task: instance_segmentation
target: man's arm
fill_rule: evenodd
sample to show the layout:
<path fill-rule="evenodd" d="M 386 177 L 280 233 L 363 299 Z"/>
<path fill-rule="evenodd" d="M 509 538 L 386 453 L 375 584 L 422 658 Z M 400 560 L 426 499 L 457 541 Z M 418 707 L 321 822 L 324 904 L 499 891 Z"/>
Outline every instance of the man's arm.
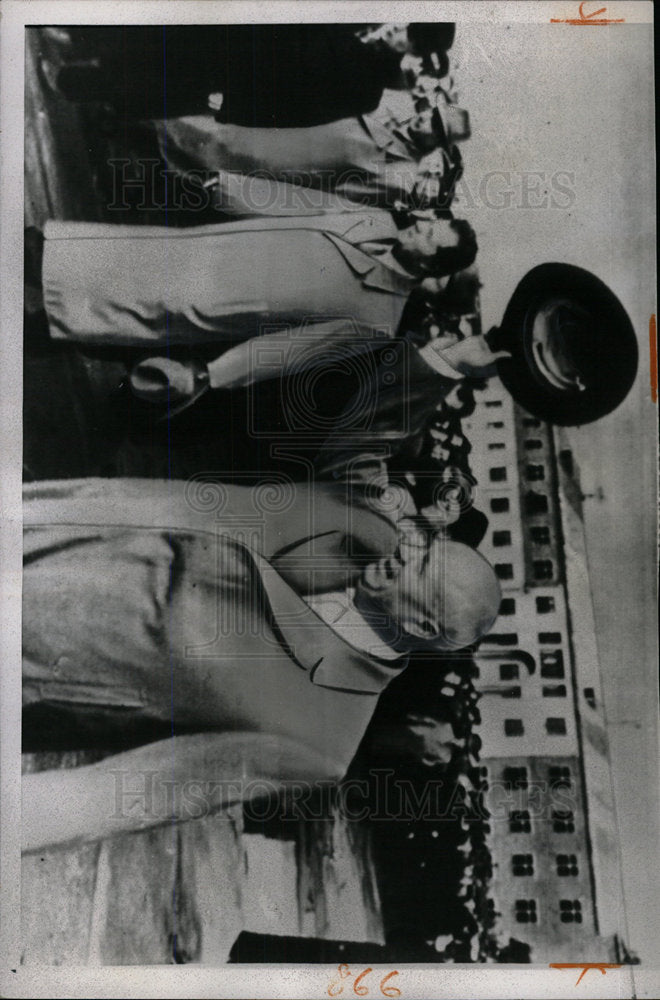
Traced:
<path fill-rule="evenodd" d="M 509 357 L 508 352 L 492 352 L 484 337 L 467 337 L 449 346 L 444 338 L 430 342 L 419 349 L 406 340 L 397 341 L 385 355 L 373 377 L 350 402 L 338 420 L 341 430 L 330 435 L 317 456 L 316 465 L 319 475 L 337 480 L 370 482 L 375 486 L 383 486 L 388 483 L 387 460 L 399 452 L 411 438 L 419 434 L 446 394 L 464 377 L 483 377 L 493 373 L 499 357 Z"/>

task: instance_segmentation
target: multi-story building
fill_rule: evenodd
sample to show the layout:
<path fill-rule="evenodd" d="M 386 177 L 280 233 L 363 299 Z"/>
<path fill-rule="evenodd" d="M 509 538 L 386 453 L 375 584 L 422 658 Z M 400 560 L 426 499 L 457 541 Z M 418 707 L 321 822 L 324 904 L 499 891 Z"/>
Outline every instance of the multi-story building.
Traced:
<path fill-rule="evenodd" d="M 500 616 L 478 651 L 483 778 L 488 785 L 486 800 L 490 813 L 490 844 L 494 865 L 492 893 L 501 933 L 530 944 L 532 962 L 617 960 L 620 942 L 626 938 L 611 772 L 587 563 L 579 479 L 565 433 L 539 421 L 521 410 L 496 379 L 476 395 L 476 412 L 462 424 L 472 445 L 471 464 L 477 482 L 476 505 L 487 513 L 491 523 L 481 549 L 494 566 L 504 591 Z"/>

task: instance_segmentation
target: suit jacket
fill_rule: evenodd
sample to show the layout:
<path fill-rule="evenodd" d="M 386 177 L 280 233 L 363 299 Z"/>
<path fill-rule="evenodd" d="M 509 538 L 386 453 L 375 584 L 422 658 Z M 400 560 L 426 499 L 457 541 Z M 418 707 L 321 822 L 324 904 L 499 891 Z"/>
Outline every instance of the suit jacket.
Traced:
<path fill-rule="evenodd" d="M 362 205 L 390 205 L 411 193 L 416 177 L 417 159 L 407 144 L 390 129 L 381 124 L 375 117 L 364 115 L 309 128 L 265 129 L 218 124 L 209 115 L 158 121 L 156 126 L 161 152 L 169 168 L 185 172 L 194 170 L 210 172 L 227 171 L 250 175 L 259 171 L 276 180 L 293 181 L 305 187 L 319 187 L 328 192 L 334 191 L 348 199 L 359 200 Z M 222 200 L 218 199 L 217 207 L 226 211 Z M 255 206 L 250 214 L 259 214 Z"/>
<path fill-rule="evenodd" d="M 76 30 L 83 38 L 84 48 L 95 55 L 101 46 L 101 77 L 93 93 L 74 94 L 74 99 L 111 101 L 123 117 L 147 118 L 201 114 L 207 109 L 208 94 L 222 91 L 224 99 L 220 115 L 223 121 L 254 127 L 307 127 L 368 112 L 377 108 L 384 87 L 398 78 L 400 56 L 386 48 L 363 45 L 356 37 L 353 24 L 301 24 L 239 24 L 107 26 Z"/>
<path fill-rule="evenodd" d="M 395 331 L 415 279 L 394 265 L 380 262 L 373 243 L 396 240 L 397 231 L 390 213 L 374 209 L 368 211 L 304 217 L 258 218 L 188 229 L 118 226 L 104 224 L 49 222 L 45 228 L 43 275 L 44 299 L 53 337 L 90 343 L 134 346 L 243 340 L 280 324 L 346 316 L 380 330 Z"/>
<path fill-rule="evenodd" d="M 394 549 L 397 531 L 387 518 L 358 499 L 350 506 L 337 490 L 254 491 L 216 484 L 123 480 L 85 480 L 27 486 L 24 505 L 23 668 L 27 742 L 31 747 L 61 745 L 63 726 L 76 738 L 106 747 L 149 741 L 168 731 L 229 730 L 267 734 L 295 740 L 324 755 L 337 777 L 343 774 L 367 726 L 380 692 L 405 665 L 405 661 L 383 661 L 353 648 L 324 623 L 298 595 L 309 586 L 330 590 L 354 577 L 362 563 Z"/>
<path fill-rule="evenodd" d="M 220 120 L 248 126 L 285 128 L 312 126 L 372 111 L 378 106 L 384 87 L 395 81 L 399 73 L 400 56 L 383 46 L 367 46 L 355 37 L 353 25 L 309 24 L 225 26 L 227 44 L 225 64 L 228 70 L 223 86 L 224 99 L 220 115 Z"/>

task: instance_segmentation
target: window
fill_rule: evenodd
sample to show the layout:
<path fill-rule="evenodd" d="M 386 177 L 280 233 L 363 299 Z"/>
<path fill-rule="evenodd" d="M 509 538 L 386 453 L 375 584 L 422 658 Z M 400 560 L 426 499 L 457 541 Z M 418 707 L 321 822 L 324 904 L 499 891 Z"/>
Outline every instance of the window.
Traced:
<path fill-rule="evenodd" d="M 524 735 L 524 727 L 521 719 L 504 719 L 504 731 L 506 736 L 515 737 Z"/>
<path fill-rule="evenodd" d="M 533 563 L 533 572 L 536 580 L 543 580 L 552 579 L 553 575 L 553 564 L 551 560 L 535 560 Z"/>
<path fill-rule="evenodd" d="M 563 679 L 565 675 L 564 668 L 563 654 L 561 650 L 545 651 L 541 652 L 541 677 L 551 679 Z"/>
<path fill-rule="evenodd" d="M 511 615 L 515 614 L 516 610 L 516 604 L 514 598 L 506 598 L 501 601 L 499 612 L 500 615 Z"/>
<path fill-rule="evenodd" d="M 529 812 L 526 810 L 520 810 L 518 811 L 512 811 L 509 815 L 509 829 L 511 833 L 531 833 L 531 820 Z"/>
<path fill-rule="evenodd" d="M 537 464 L 528 464 L 526 468 L 526 477 L 528 481 L 540 481 L 545 479 L 545 470 L 543 465 Z"/>
<path fill-rule="evenodd" d="M 509 681 L 519 679 L 519 666 L 515 663 L 501 663 L 499 669 L 499 676 L 501 681 Z"/>
<path fill-rule="evenodd" d="M 489 473 L 489 477 L 491 482 L 497 482 L 506 481 L 507 477 L 507 470 L 505 466 L 499 466 L 490 468 Z"/>
<path fill-rule="evenodd" d="M 548 499 L 546 495 L 531 491 L 526 495 L 525 502 L 526 512 L 530 515 L 537 515 L 547 513 L 548 509 Z"/>
<path fill-rule="evenodd" d="M 521 688 L 518 686 L 514 686 L 509 688 L 502 690 L 501 695 L 502 697 L 507 698 L 517 699 L 521 698 Z"/>
<path fill-rule="evenodd" d="M 549 779 L 553 786 L 554 787 L 565 787 L 570 788 L 572 784 L 572 776 L 570 768 L 565 766 L 550 766 L 548 773 Z"/>
<path fill-rule="evenodd" d="M 490 500 L 490 508 L 492 513 L 504 513 L 509 511 L 510 507 L 509 499 L 504 497 L 500 498 L 495 498 Z"/>
<path fill-rule="evenodd" d="M 566 735 L 566 722 L 564 718 L 556 717 L 546 718 L 545 724 L 546 732 L 550 735 Z"/>
<path fill-rule="evenodd" d="M 558 833 L 572 833 L 575 831 L 574 816 L 572 810 L 553 810 L 552 814 L 553 830 Z"/>
<path fill-rule="evenodd" d="M 519 767 L 511 766 L 503 768 L 502 778 L 505 783 L 513 787 L 524 789 L 528 787 L 528 772 L 526 767 Z"/>
<path fill-rule="evenodd" d="M 556 632 L 542 632 L 538 634 L 538 640 L 540 644 L 546 644 L 557 645 L 561 643 L 561 634 Z"/>
<path fill-rule="evenodd" d="M 537 914 L 536 901 L 532 899 L 517 899 L 515 902 L 515 918 L 518 923 L 537 923 Z"/>
<path fill-rule="evenodd" d="M 566 689 L 565 685 L 543 685 L 542 692 L 543 697 L 566 697 Z"/>
<path fill-rule="evenodd" d="M 484 405 L 488 408 L 498 408 L 502 406 L 502 400 L 486 400 Z"/>
<path fill-rule="evenodd" d="M 492 429 L 500 429 L 504 428 L 504 421 L 488 421 L 487 424 L 487 428 Z"/>
<path fill-rule="evenodd" d="M 524 446 L 526 450 L 536 450 L 542 448 L 543 442 L 539 439 L 531 438 L 526 440 Z"/>
<path fill-rule="evenodd" d="M 492 442 L 488 444 L 488 450 L 501 450 L 505 448 L 505 442 Z"/>
<path fill-rule="evenodd" d="M 494 531 L 492 536 L 493 546 L 499 547 L 511 545 L 511 535 L 510 531 L 501 530 L 497 531 Z"/>
<path fill-rule="evenodd" d="M 555 611 L 555 599 L 551 596 L 541 596 L 536 598 L 536 611 L 540 614 L 550 613 Z"/>
<path fill-rule="evenodd" d="M 567 877 L 574 877 L 578 875 L 579 871 L 577 861 L 577 856 L 574 854 L 560 854 L 556 856 L 556 870 L 558 876 Z"/>
<path fill-rule="evenodd" d="M 541 426 L 541 421 L 538 419 L 529 417 L 523 419 L 523 427 L 530 427 L 537 428 Z"/>
<path fill-rule="evenodd" d="M 544 544 L 542 545 L 550 544 L 550 531 L 548 526 L 532 526 L 530 530 L 530 536 L 533 542 L 537 544 Z"/>
<path fill-rule="evenodd" d="M 533 855 L 529 854 L 514 854 L 512 857 L 512 871 L 514 876 L 533 876 L 534 870 Z"/>
<path fill-rule="evenodd" d="M 596 700 L 595 691 L 593 687 L 585 687 L 583 691 L 584 697 L 586 701 L 590 708 L 595 709 L 596 707 Z"/>
<path fill-rule="evenodd" d="M 582 923 L 581 901 L 577 900 L 568 900 L 562 899 L 559 904 L 560 908 L 560 921 L 564 923 Z"/>
<path fill-rule="evenodd" d="M 498 578 L 502 580 L 512 579 L 514 575 L 512 564 L 506 563 L 496 563 L 494 566 L 495 572 Z"/>
<path fill-rule="evenodd" d="M 498 645 L 513 646 L 518 645 L 518 637 L 517 633 L 491 633 L 486 636 L 486 641 L 491 644 Z"/>

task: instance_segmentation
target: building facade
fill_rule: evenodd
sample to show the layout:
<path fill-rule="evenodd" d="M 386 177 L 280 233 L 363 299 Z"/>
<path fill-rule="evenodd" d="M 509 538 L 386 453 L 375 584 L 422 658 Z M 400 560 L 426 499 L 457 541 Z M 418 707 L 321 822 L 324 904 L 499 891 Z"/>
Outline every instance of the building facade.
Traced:
<path fill-rule="evenodd" d="M 490 517 L 489 531 L 480 548 L 497 572 L 503 593 L 500 617 L 476 653 L 481 697 L 482 778 L 487 784 L 491 850 L 494 866 L 492 892 L 500 933 L 531 945 L 531 961 L 616 961 L 620 943 L 626 936 L 610 765 L 586 553 L 579 479 L 565 433 L 530 416 L 514 403 L 499 381 L 494 379 L 476 395 L 476 410 L 463 424 L 474 449 L 469 459 L 477 482 L 475 504 Z"/>

